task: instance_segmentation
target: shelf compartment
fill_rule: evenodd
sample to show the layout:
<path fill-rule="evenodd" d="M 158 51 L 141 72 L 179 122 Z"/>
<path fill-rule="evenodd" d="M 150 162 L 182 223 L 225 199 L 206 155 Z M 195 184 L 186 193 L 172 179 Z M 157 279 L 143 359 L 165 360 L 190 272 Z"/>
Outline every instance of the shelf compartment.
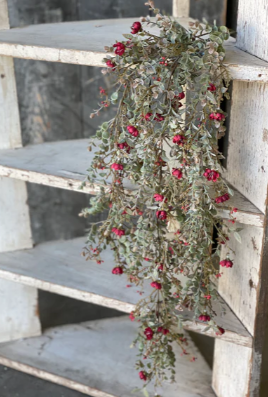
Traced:
<path fill-rule="evenodd" d="M 51 292 L 119 310 L 128 313 L 134 310 L 135 306 L 142 297 L 139 293 L 140 288 L 135 286 L 129 287 L 125 276 L 112 276 L 112 269 L 114 265 L 113 252 L 107 249 L 102 255 L 103 262 L 100 266 L 94 261 L 86 261 L 80 254 L 85 244 L 85 238 L 78 238 L 72 240 L 51 242 L 38 245 L 34 249 L 4 253 L 0 253 L 0 277 L 7 280 L 17 282 Z M 215 317 L 219 326 L 223 327 L 226 331 L 224 335 L 218 336 L 211 330 L 203 332 L 207 325 L 201 322 L 192 320 L 193 314 L 188 311 L 180 312 L 184 320 L 183 324 L 185 329 L 200 333 L 204 333 L 208 336 L 215 337 L 240 345 L 247 346 L 252 346 L 252 337 L 227 305 L 223 305 L 227 315 Z M 221 313 L 220 304 L 215 302 L 213 308 L 217 313 Z M 148 284 L 145 288 L 145 294 L 149 294 L 152 290 Z"/>
<path fill-rule="evenodd" d="M 111 45 L 117 40 L 119 41 L 123 39 L 122 33 L 130 33 L 130 27 L 134 20 L 132 17 L 127 19 L 116 19 L 58 23 L 48 24 L 32 25 L 20 28 L 16 28 L 0 31 L 0 55 L 10 56 L 19 58 L 94 66 L 103 66 L 103 58 L 105 55 L 104 46 Z M 235 45 L 235 41 L 232 37 L 226 44 L 226 64 L 233 79 L 248 81 L 255 81 L 268 82 L 268 63 L 256 57 L 240 50 Z M 179 23 L 187 28 L 192 19 L 188 18 L 178 18 Z M 156 28 L 150 28 L 150 30 L 157 34 Z"/>
<path fill-rule="evenodd" d="M 137 386 L 142 388 L 143 384 L 135 370 L 135 361 L 138 350 L 129 348 L 136 335 L 136 326 L 127 317 L 115 318 L 88 322 L 77 325 L 68 325 L 47 330 L 41 337 L 29 338 L 9 343 L 0 343 L 0 363 L 4 365 L 75 390 L 94 397 L 137 397 L 141 396 L 142 392 L 132 392 Z M 211 370 L 189 337 L 189 352 L 198 359 L 194 362 L 190 362 L 189 356 L 182 356 L 180 347 L 174 344 L 174 349 L 176 356 L 176 377 L 177 383 L 171 384 L 166 383 L 163 387 L 163 397 L 215 397 L 210 385 L 211 381 Z M 154 395 L 152 384 L 147 389 L 151 396 Z"/>
<path fill-rule="evenodd" d="M 88 140 L 86 139 L 53 142 L 33 145 L 17 149 L 0 150 L 0 176 L 8 177 L 18 179 L 29 182 L 91 194 L 98 194 L 101 184 L 97 182 L 91 187 L 88 183 L 81 191 L 81 185 L 86 177 L 87 170 L 92 160 L 96 148 L 91 152 L 87 151 Z M 225 219 L 229 219 L 230 207 L 235 207 L 239 210 L 234 214 L 237 221 L 241 223 L 263 227 L 264 215 L 248 200 L 236 190 L 234 188 L 234 196 L 227 202 L 218 206 L 219 215 Z M 135 188 L 128 180 L 124 184 L 127 189 L 134 190 Z"/>

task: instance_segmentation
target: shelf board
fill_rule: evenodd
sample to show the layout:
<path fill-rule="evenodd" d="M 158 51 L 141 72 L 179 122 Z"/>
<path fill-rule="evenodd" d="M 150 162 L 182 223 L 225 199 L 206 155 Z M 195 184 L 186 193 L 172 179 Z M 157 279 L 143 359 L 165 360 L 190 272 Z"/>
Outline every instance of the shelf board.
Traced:
<path fill-rule="evenodd" d="M 95 151 L 87 152 L 88 139 L 81 139 L 79 140 L 73 140 L 54 142 L 32 145 L 17 149 L 0 150 L 0 177 L 3 176 L 18 179 L 29 182 L 91 194 L 96 194 L 99 192 L 101 183 L 96 182 L 93 186 L 87 184 L 81 191 L 81 184 L 86 178 L 86 172 L 92 160 Z M 234 196 L 227 202 L 218 206 L 218 211 L 220 216 L 225 219 L 229 219 L 230 206 L 238 208 L 238 212 L 234 214 L 236 218 L 237 222 L 262 227 L 264 220 L 264 215 L 248 200 L 236 190 L 234 188 Z M 134 186 L 127 180 L 123 183 L 127 189 L 134 190 Z"/>
<path fill-rule="evenodd" d="M 107 250 L 101 255 L 104 262 L 100 266 L 93 261 L 87 261 L 80 255 L 85 244 L 85 238 L 78 238 L 73 240 L 49 242 L 38 245 L 34 248 L 29 250 L 17 251 L 0 254 L 0 278 L 5 279 L 80 300 L 112 308 L 128 313 L 134 310 L 135 306 L 142 297 L 138 292 L 140 288 L 135 286 L 127 287 L 128 282 L 124 276 L 114 276 L 111 271 L 114 266 L 113 251 Z M 225 304 L 226 315 L 214 318 L 218 324 L 226 330 L 225 334 L 218 337 L 223 340 L 245 346 L 252 346 L 252 337 L 233 313 Z M 184 329 L 202 333 L 206 327 L 205 323 L 192 321 L 192 313 L 187 311 L 180 313 L 184 319 Z M 217 313 L 221 313 L 220 303 L 215 303 L 213 308 Z M 204 333 L 212 337 L 217 337 L 213 331 L 209 330 Z M 144 287 L 146 296 L 152 290 L 149 285 Z"/>
<path fill-rule="evenodd" d="M 122 33 L 130 33 L 130 27 L 135 19 L 129 18 L 127 19 L 118 19 L 100 20 L 33 25 L 20 28 L 16 28 L 0 31 L 0 55 L 10 56 L 20 58 L 46 61 L 68 63 L 92 66 L 103 66 L 104 46 L 110 46 L 117 40 L 119 41 L 123 39 Z M 233 79 L 249 81 L 257 81 L 268 82 L 268 64 L 256 57 L 240 50 L 235 45 L 235 40 L 231 38 L 226 45 L 226 64 Z M 183 26 L 187 28 L 191 18 L 178 18 L 178 20 Z M 156 33 L 155 28 L 149 28 Z"/>
<path fill-rule="evenodd" d="M 25 339 L 9 343 L 0 343 L 0 363 L 6 366 L 67 387 L 94 397 L 141 397 L 141 392 L 131 392 L 137 387 L 143 387 L 143 382 L 139 378 L 135 368 L 137 350 L 129 348 L 136 335 L 136 325 L 130 322 L 128 318 L 120 317 L 116 318 L 87 322 L 77 325 L 69 325 L 50 329 L 39 337 Z M 181 355 L 181 348 L 177 345 L 173 345 L 176 356 L 176 383 L 172 384 L 167 383 L 163 385 L 163 397 L 216 397 L 211 388 L 211 370 L 189 337 L 189 352 L 198 359 L 194 362 L 190 362 L 189 357 Z M 151 396 L 155 394 L 151 384 L 147 389 Z"/>

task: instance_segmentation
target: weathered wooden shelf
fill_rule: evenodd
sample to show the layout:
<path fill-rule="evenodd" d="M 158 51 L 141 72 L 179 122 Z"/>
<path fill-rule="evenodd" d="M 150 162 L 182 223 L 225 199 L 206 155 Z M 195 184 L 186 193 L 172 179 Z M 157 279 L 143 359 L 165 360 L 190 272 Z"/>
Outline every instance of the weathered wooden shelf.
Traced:
<path fill-rule="evenodd" d="M 7 343 L 0 344 L 0 363 L 4 365 L 38 377 L 70 388 L 94 397 L 141 397 L 141 392 L 131 392 L 137 387 L 142 387 L 143 383 L 135 372 L 136 349 L 131 349 L 130 346 L 136 335 L 136 325 L 130 322 L 128 318 L 120 317 L 118 318 L 87 322 L 79 325 L 69 325 L 50 329 L 41 336 Z M 210 386 L 211 380 L 211 370 L 189 337 L 189 344 L 188 351 L 198 359 L 194 363 L 189 361 L 189 356 L 181 356 L 181 351 L 178 345 L 174 345 L 176 357 L 176 384 L 164 384 L 163 389 L 163 397 L 216 397 Z M 153 386 L 148 386 L 148 392 L 153 395 Z"/>
<path fill-rule="evenodd" d="M 4 176 L 21 180 L 65 189 L 78 191 L 91 194 L 95 194 L 99 192 L 101 183 L 96 182 L 93 186 L 87 184 L 81 191 L 81 184 L 85 179 L 87 169 L 91 162 L 95 151 L 89 152 L 87 150 L 88 139 L 81 139 L 31 145 L 17 149 L 0 150 L 0 176 Z M 229 218 L 230 207 L 237 207 L 239 211 L 234 214 L 238 222 L 263 227 L 264 215 L 254 205 L 236 190 L 234 189 L 235 194 L 231 199 L 224 204 L 219 205 L 219 213 L 222 218 L 227 219 Z M 125 186 L 131 190 L 135 188 L 127 180 Z"/>
<path fill-rule="evenodd" d="M 109 249 L 102 254 L 103 264 L 99 265 L 92 261 L 86 261 L 80 254 L 84 246 L 85 241 L 84 237 L 72 240 L 44 243 L 37 246 L 33 249 L 4 253 L 0 253 L 0 278 L 20 283 L 62 295 L 123 311 L 129 313 L 134 310 L 136 305 L 141 298 L 138 292 L 139 288 L 134 286 L 128 287 L 126 278 L 112 275 L 111 271 L 114 266 L 113 254 Z M 223 305 L 227 314 L 216 318 L 217 323 L 226 330 L 225 334 L 218 338 L 244 346 L 251 346 L 252 342 L 251 336 L 227 305 Z M 192 322 L 192 313 L 186 311 L 181 313 L 184 319 L 184 328 L 202 334 L 207 325 L 202 322 Z M 221 306 L 215 302 L 214 312 L 221 313 Z M 217 337 L 213 331 L 209 330 L 204 333 L 212 337 Z M 151 288 L 148 284 L 145 288 L 145 293 L 151 292 Z"/>
<path fill-rule="evenodd" d="M 70 22 L 49 24 L 35 25 L 7 30 L 0 31 L 0 55 L 3 55 L 27 59 L 39 60 L 93 66 L 103 66 L 104 46 L 111 45 L 117 40 L 119 41 L 123 39 L 122 33 L 130 33 L 130 27 L 133 22 L 133 18 L 121 19 L 97 20 L 80 22 Z M 242 51 L 235 47 L 235 41 L 232 38 L 226 45 L 226 63 L 233 79 L 249 81 L 257 81 L 268 82 L 268 64 L 254 56 Z M 191 18 L 177 18 L 183 26 L 187 27 Z"/>

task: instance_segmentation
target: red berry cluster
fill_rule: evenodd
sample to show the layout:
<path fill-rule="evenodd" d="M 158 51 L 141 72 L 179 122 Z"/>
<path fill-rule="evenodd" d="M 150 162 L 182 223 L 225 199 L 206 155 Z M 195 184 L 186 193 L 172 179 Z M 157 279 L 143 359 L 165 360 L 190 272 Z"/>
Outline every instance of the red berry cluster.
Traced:
<path fill-rule="evenodd" d="M 225 260 L 220 261 L 220 266 L 228 268 L 232 268 L 233 266 L 233 262 L 230 260 L 227 259 Z"/>
<path fill-rule="evenodd" d="M 206 169 L 203 175 L 208 181 L 211 181 L 216 182 L 217 180 L 220 176 L 220 175 L 217 171 L 210 169 Z"/>
<path fill-rule="evenodd" d="M 216 198 L 215 197 L 215 201 L 217 204 L 222 203 L 229 200 L 230 198 L 229 194 L 227 193 L 223 195 Z"/>

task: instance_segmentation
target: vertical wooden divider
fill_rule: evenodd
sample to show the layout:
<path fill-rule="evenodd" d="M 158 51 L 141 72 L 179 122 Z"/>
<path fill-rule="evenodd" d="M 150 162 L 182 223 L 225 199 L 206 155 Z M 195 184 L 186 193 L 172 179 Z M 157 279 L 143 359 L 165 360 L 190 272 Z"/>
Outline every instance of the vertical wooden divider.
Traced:
<path fill-rule="evenodd" d="M 20 284 L 0 279 L 0 342 L 13 340 L 24 337 L 40 335 L 41 331 L 40 323 L 38 313 L 38 304 L 37 289 Z M 7 178 L 0 178 L 0 252 L 10 251 L 19 249 L 32 248 L 32 243 L 29 211 L 27 203 L 27 194 L 26 185 L 24 182 Z M 21 146 L 21 134 L 13 58 L 1 56 L 0 61 L 0 149 L 15 148 Z M 7 2 L 6 0 L 0 0 L 0 29 L 9 29 L 9 24 Z"/>
<path fill-rule="evenodd" d="M 231 246 L 234 251 L 234 268 L 223 270 L 223 275 L 219 280 L 219 291 L 227 303 L 246 327 L 253 337 L 253 348 L 238 346 L 216 339 L 215 344 L 213 375 L 213 387 L 218 397 L 258 397 L 260 392 L 260 378 L 265 332 L 265 324 L 268 311 L 268 235 L 267 216 L 268 154 L 268 84 L 261 83 L 234 81 L 233 86 L 227 161 L 227 167 L 224 175 L 240 192 L 263 212 L 266 219 L 264 228 L 240 225 L 244 229 L 240 232 L 242 239 L 242 244 L 235 240 L 231 241 Z M 268 60 L 267 43 L 264 36 L 268 29 L 267 16 L 267 5 L 266 0 L 244 0 L 239 2 L 238 11 L 237 46 L 267 61 Z M 225 248 L 222 252 L 222 259 L 226 253 Z"/>
<path fill-rule="evenodd" d="M 173 0 L 173 16 L 176 17 L 189 17 L 190 5 L 190 0 Z"/>

